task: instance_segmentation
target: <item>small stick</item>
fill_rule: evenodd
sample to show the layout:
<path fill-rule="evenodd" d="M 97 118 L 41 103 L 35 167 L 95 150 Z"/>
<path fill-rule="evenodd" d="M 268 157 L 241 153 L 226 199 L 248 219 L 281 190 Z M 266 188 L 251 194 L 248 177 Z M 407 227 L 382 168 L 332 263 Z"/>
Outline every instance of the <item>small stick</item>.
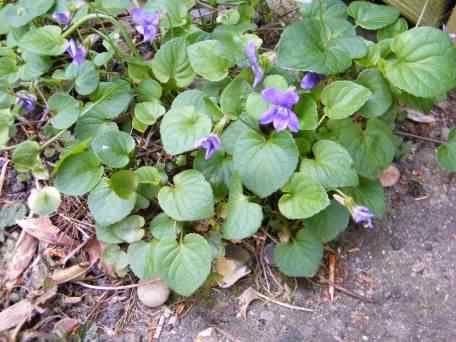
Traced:
<path fill-rule="evenodd" d="M 334 254 L 333 254 L 330 254 L 329 257 L 329 279 L 330 283 L 328 291 L 329 293 L 330 301 L 332 302 L 334 299 L 335 289 L 333 283 L 334 285 L 335 279 L 336 257 Z"/>
<path fill-rule="evenodd" d="M 356 293 L 341 286 L 331 282 L 327 279 L 322 278 L 322 282 L 316 284 L 323 285 L 332 286 L 339 291 L 359 300 L 373 304 L 377 304 L 378 303 L 374 300 L 361 295 Z"/>
<path fill-rule="evenodd" d="M 410 133 L 397 130 L 396 129 L 395 133 L 402 136 L 413 138 L 425 141 L 432 142 L 438 144 L 446 144 L 446 142 L 442 140 L 426 137 L 421 136 Z"/>
<path fill-rule="evenodd" d="M 3 187 L 6 175 L 7 167 L 9 163 L 9 161 L 7 158 L 3 165 L 0 174 L 0 198 L 1 196 Z"/>
<path fill-rule="evenodd" d="M 310 312 L 314 312 L 314 310 L 312 309 L 294 305 L 282 302 L 268 297 L 264 295 L 257 291 L 256 290 L 256 295 L 261 298 L 265 300 L 284 307 L 295 310 Z"/>
<path fill-rule="evenodd" d="M 430 0 L 426 0 L 426 1 L 423 7 L 419 17 L 418 19 L 415 27 L 418 27 L 421 23 L 422 19 L 423 20 L 425 12 L 426 12 L 429 1 Z"/>
<path fill-rule="evenodd" d="M 137 288 L 137 287 L 154 283 L 158 281 L 157 279 L 153 279 L 142 283 L 120 286 L 114 286 L 116 287 L 108 286 L 98 286 L 92 285 L 79 281 L 77 281 L 73 282 L 83 287 L 96 290 L 113 291 L 129 289 L 133 288 Z"/>

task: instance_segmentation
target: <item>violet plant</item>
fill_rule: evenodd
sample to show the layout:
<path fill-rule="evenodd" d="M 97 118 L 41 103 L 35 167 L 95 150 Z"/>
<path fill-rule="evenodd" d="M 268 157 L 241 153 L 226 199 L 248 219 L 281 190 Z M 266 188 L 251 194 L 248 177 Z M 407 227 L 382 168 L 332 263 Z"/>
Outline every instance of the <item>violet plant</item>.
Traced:
<path fill-rule="evenodd" d="M 338 0 L 299 1 L 299 17 L 285 28 L 276 46 L 264 43 L 255 21 L 256 0 L 228 2 L 209 0 L 201 13 L 198 2 L 191 0 L 144 1 L 142 7 L 130 1 L 36 1 L 20 0 L 0 7 L 0 149 L 9 152 L 17 172 L 27 173 L 50 186 L 35 190 L 29 202 L 34 215 L 56 212 L 62 196 L 87 196 L 88 207 L 96 225 L 96 238 L 105 245 L 105 259 L 120 276 L 130 268 L 140 280 L 158 276 L 180 295 L 189 296 L 207 281 L 214 259 L 230 241 L 251 238 L 262 227 L 280 239 L 274 250 L 274 264 L 287 276 L 312 277 L 319 271 L 324 244 L 334 239 L 347 228 L 350 216 L 359 224 L 375 230 L 375 220 L 385 214 L 384 191 L 377 179 L 398 155 L 400 140 L 393 132 L 402 105 L 420 109 L 429 108 L 456 86 L 456 50 L 447 33 L 429 26 L 409 29 L 395 8 L 363 1 L 352 1 L 349 6 Z M 456 131 L 451 132 L 448 143 L 439 147 L 438 158 L 444 168 L 456 172 Z M 34 122 L 47 123 L 41 134 L 28 138 L 14 129 L 16 121 L 33 117 Z M 359 34 L 355 27 L 377 32 L 375 41 Z M 45 152 L 51 147 L 60 154 L 57 162 L 49 160 Z M 197 230 L 203 220 L 206 231 Z"/>

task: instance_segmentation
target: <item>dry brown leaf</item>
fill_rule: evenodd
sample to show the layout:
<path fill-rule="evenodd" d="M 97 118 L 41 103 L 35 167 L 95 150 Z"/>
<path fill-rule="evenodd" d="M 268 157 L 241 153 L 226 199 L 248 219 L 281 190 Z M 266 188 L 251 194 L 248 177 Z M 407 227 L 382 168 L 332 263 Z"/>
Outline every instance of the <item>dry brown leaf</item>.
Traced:
<path fill-rule="evenodd" d="M 54 271 L 50 278 L 57 284 L 62 284 L 73 280 L 80 279 L 89 269 L 89 264 L 87 263 L 80 263 L 82 264 L 78 264 L 62 269 L 61 269 Z"/>
<path fill-rule="evenodd" d="M 400 178 L 400 172 L 397 167 L 393 164 L 391 164 L 387 169 L 383 171 L 382 175 L 378 178 L 383 187 L 391 187 L 395 185 L 396 185 Z"/>
<path fill-rule="evenodd" d="M 84 248 L 88 255 L 90 264 L 91 266 L 93 265 L 100 260 L 103 250 L 103 248 L 101 244 L 98 240 L 94 239 L 93 239 L 88 242 Z"/>
<path fill-rule="evenodd" d="M 29 265 L 35 255 L 38 243 L 38 240 L 32 236 L 24 232 L 23 235 L 18 242 L 19 242 L 16 247 L 14 255 L 9 265 L 8 270 L 6 276 L 6 280 L 13 281 L 23 273 Z"/>
<path fill-rule="evenodd" d="M 22 324 L 26 321 L 31 318 L 34 310 L 34 306 L 31 301 L 27 299 L 23 299 L 17 303 L 7 308 L 0 313 L 0 332 L 10 329 Z"/>
<path fill-rule="evenodd" d="M 73 333 L 79 326 L 79 321 L 75 319 L 68 317 L 62 319 L 55 323 L 53 331 L 59 336 L 63 338 Z"/>
<path fill-rule="evenodd" d="M 258 296 L 258 292 L 252 287 L 249 287 L 238 297 L 240 309 L 239 311 L 239 315 L 243 320 L 247 319 L 247 313 L 249 305 L 254 301 L 261 298 Z"/>
<path fill-rule="evenodd" d="M 427 115 L 423 113 L 410 108 L 405 108 L 405 110 L 407 114 L 407 118 L 415 122 L 422 123 L 430 124 L 431 123 L 435 123 L 436 121 L 435 117 L 431 115 Z"/>
<path fill-rule="evenodd" d="M 250 268 L 243 263 L 237 260 L 225 257 L 218 257 L 216 261 L 215 268 L 217 273 L 223 277 L 217 281 L 218 285 L 222 288 L 228 288 L 235 284 L 239 280 L 247 275 L 251 272 Z"/>
<path fill-rule="evenodd" d="M 67 246 L 76 245 L 76 242 L 54 225 L 48 217 L 42 216 L 44 217 L 26 219 L 17 221 L 18 225 L 29 234 L 33 236 L 39 240 L 51 244 L 62 245 Z"/>

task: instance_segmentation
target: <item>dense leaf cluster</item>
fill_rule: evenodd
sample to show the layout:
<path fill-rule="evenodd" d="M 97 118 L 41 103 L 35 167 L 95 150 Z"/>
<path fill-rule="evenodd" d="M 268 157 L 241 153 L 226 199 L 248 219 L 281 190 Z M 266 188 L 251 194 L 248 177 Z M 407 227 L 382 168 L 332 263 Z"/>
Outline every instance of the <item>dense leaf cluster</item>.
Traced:
<path fill-rule="evenodd" d="M 409 28 L 396 9 L 363 1 L 352 1 L 349 7 L 341 0 L 320 0 L 300 2 L 298 19 L 285 28 L 275 49 L 267 49 L 256 30 L 257 10 L 265 4 L 256 0 L 209 0 L 202 5 L 192 0 L 148 0 L 140 9 L 135 1 L 21 0 L 0 8 L 0 147 L 13 150 L 12 159 L 17 172 L 31 173 L 38 180 L 49 181 L 50 186 L 32 190 L 28 207 L 38 215 L 50 215 L 59 205 L 62 196 L 87 196 L 88 207 L 96 223 L 96 238 L 105 244 L 104 259 L 119 276 L 125 274 L 128 266 L 142 280 L 158 275 L 177 293 L 188 296 L 203 285 L 211 271 L 212 259 L 221 255 L 228 240 L 241 240 L 255 235 L 262 226 L 281 240 L 275 247 L 273 261 L 285 275 L 311 277 L 318 271 L 323 253 L 323 244 L 336 238 L 348 225 L 350 217 L 371 227 L 372 216 L 381 217 L 384 212 L 384 194 L 378 178 L 398 154 L 399 139 L 392 133 L 402 105 L 425 110 L 456 86 L 456 50 L 446 33 L 431 27 Z M 438 159 L 447 170 L 456 171 L 456 131 L 451 132 L 448 144 L 439 148 Z M 17 122 L 38 121 L 42 129 L 26 136 L 15 127 Z M 143 158 L 151 149 L 151 139 L 159 143 L 158 156 Z M 46 156 L 51 146 L 59 155 L 51 164 Z"/>

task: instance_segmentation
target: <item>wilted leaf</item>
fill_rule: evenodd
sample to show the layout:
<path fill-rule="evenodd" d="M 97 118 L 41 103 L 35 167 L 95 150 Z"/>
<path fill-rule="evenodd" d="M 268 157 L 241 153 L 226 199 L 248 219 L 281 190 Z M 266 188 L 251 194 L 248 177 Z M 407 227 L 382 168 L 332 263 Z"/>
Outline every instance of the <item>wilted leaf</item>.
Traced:
<path fill-rule="evenodd" d="M 61 245 L 65 246 L 69 246 L 76 245 L 76 242 L 54 225 L 48 217 L 42 217 L 34 219 L 34 218 L 20 220 L 16 222 L 22 229 L 39 240 L 51 244 Z"/>
<path fill-rule="evenodd" d="M 24 299 L 0 312 L 0 332 L 7 330 L 22 324 L 31 318 L 34 309 L 34 305 L 27 299 Z"/>
<path fill-rule="evenodd" d="M 230 258 L 224 257 L 218 257 L 215 264 L 215 269 L 218 274 L 222 276 L 221 280 L 217 281 L 218 285 L 222 288 L 228 288 L 235 284 L 239 280 L 250 273 L 251 273 L 251 269 L 246 265 L 238 260 Z"/>
<path fill-rule="evenodd" d="M 55 270 L 51 276 L 49 277 L 57 284 L 62 284 L 73 280 L 78 279 L 84 275 L 89 269 L 89 265 L 86 263 L 82 263 L 80 264 L 72 265 L 72 266 L 62 269 Z"/>
<path fill-rule="evenodd" d="M 14 280 L 22 274 L 28 266 L 32 260 L 35 254 L 38 242 L 34 237 L 24 232 L 24 235 L 17 246 L 13 257 L 9 264 L 9 267 L 6 276 L 6 280 Z"/>

